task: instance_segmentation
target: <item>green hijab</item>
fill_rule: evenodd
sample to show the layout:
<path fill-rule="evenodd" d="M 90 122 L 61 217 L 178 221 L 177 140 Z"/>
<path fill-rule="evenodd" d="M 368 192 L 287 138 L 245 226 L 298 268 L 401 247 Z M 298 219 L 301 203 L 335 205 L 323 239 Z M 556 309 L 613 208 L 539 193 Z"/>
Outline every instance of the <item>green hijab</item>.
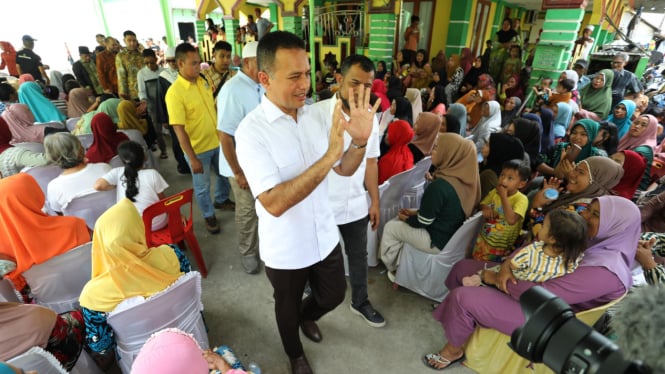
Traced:
<path fill-rule="evenodd" d="M 644 175 L 638 187 L 639 190 L 646 190 L 651 183 L 650 173 L 654 155 L 653 150 L 650 146 L 642 145 L 632 149 L 633 151 L 638 153 L 643 156 L 646 160 L 646 167 Z"/>
<path fill-rule="evenodd" d="M 608 69 L 604 69 L 595 74 L 602 74 L 604 77 L 604 86 L 598 89 L 593 88 L 592 82 L 586 85 L 580 92 L 580 96 L 583 109 L 595 113 L 600 118 L 607 118 L 612 108 L 612 87 L 614 76 L 613 70 Z"/>
<path fill-rule="evenodd" d="M 597 148 L 593 146 L 593 141 L 599 132 L 600 126 L 596 121 L 589 119 L 583 119 L 577 121 L 571 128 L 571 133 L 576 126 L 582 126 L 586 131 L 588 138 L 588 142 L 582 149 L 577 157 L 574 161 L 577 163 L 589 157 L 599 155 L 599 152 Z M 552 158 L 553 163 L 552 167 L 556 167 L 560 161 L 562 152 L 567 148 L 570 143 L 568 142 L 563 142 L 558 144 Z"/>
<path fill-rule="evenodd" d="M 108 99 L 101 103 L 97 109 L 97 110 L 84 114 L 78 122 L 74 131 L 72 132 L 76 135 L 92 134 L 91 126 L 91 122 L 94 116 L 99 113 L 104 113 L 108 115 L 112 120 L 115 125 L 119 122 L 119 118 L 117 110 L 118 106 L 122 99 L 112 98 L 113 99 Z"/>

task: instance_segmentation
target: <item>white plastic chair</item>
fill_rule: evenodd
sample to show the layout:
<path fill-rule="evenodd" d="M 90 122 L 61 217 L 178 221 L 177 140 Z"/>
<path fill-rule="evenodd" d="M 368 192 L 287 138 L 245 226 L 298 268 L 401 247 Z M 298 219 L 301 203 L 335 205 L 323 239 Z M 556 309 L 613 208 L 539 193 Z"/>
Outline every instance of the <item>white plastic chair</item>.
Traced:
<path fill-rule="evenodd" d="M 14 146 L 29 150 L 30 151 L 38 153 L 44 153 L 45 149 L 43 143 L 33 142 L 21 142 L 23 143 L 18 143 L 14 144 Z"/>
<path fill-rule="evenodd" d="M 66 123 L 66 127 L 70 132 L 74 130 L 76 126 L 76 125 L 80 119 L 80 117 L 74 117 L 76 118 L 71 118 L 67 119 Z"/>
<path fill-rule="evenodd" d="M 91 277 L 91 248 L 92 242 L 88 242 L 70 250 L 63 254 L 56 256 L 41 264 L 35 265 L 22 274 L 30 286 L 36 303 L 49 308 L 59 314 L 76 309 L 80 306 L 79 297 L 82 290 Z"/>
<path fill-rule="evenodd" d="M 93 134 L 80 134 L 82 135 L 77 135 L 77 137 L 81 143 L 84 149 L 87 150 L 92 145 L 93 141 Z"/>
<path fill-rule="evenodd" d="M 144 168 L 155 168 L 155 161 L 151 151 L 142 135 L 140 131 L 135 129 L 120 129 L 117 131 L 124 133 L 128 136 L 129 140 L 134 141 L 138 143 L 143 147 L 145 154 L 146 158 L 146 162 L 144 164 Z"/>
<path fill-rule="evenodd" d="M 28 169 L 24 169 L 24 172 L 32 176 L 37 182 L 45 197 L 47 194 L 47 187 L 49 182 L 54 179 L 61 174 L 63 170 L 57 165 L 48 165 L 44 166 L 33 167 Z"/>
<path fill-rule="evenodd" d="M 40 374 L 67 374 L 67 372 L 56 358 L 50 353 L 41 348 L 36 346 L 22 354 L 7 361 L 8 363 L 25 371 L 35 371 Z"/>
<path fill-rule="evenodd" d="M 97 191 L 72 199 L 67 205 L 63 207 L 63 215 L 68 216 L 76 216 L 85 220 L 88 227 L 92 229 L 93 228 L 98 217 L 117 202 L 116 189 L 105 191 Z"/>
<path fill-rule="evenodd" d="M 18 293 L 13 286 L 10 280 L 6 278 L 2 278 L 4 279 L 0 279 L 0 302 L 13 302 L 22 303 Z"/>
<path fill-rule="evenodd" d="M 385 223 L 398 215 L 399 210 L 403 196 L 410 186 L 409 184 L 412 173 L 416 169 L 412 168 L 408 170 L 395 175 L 388 179 L 389 186 L 383 193 L 380 198 L 380 212 L 381 218 L 379 226 L 377 230 L 378 238 L 380 241 Z"/>
<path fill-rule="evenodd" d="M 449 292 L 444 283 L 453 265 L 465 257 L 467 250 L 472 244 L 484 220 L 480 211 L 466 220 L 450 239 L 444 248 L 437 254 L 431 254 L 420 251 L 405 243 L 401 253 L 396 275 L 395 283 L 430 299 L 440 302 Z"/>
<path fill-rule="evenodd" d="M 180 277 L 173 285 L 141 302 L 125 308 L 122 304 L 109 314 L 107 321 L 114 331 L 117 345 L 118 363 L 123 373 L 130 373 L 133 362 L 143 345 L 152 334 L 165 328 L 176 328 L 193 335 L 202 349 L 208 349 L 209 345 L 208 337 L 201 313 L 203 306 L 201 299 L 201 274 L 196 271 L 192 271 Z"/>
<path fill-rule="evenodd" d="M 109 165 L 113 168 L 124 166 L 123 162 L 122 161 L 119 156 L 120 155 L 116 155 L 109 161 Z"/>
<path fill-rule="evenodd" d="M 367 250 L 368 254 L 367 261 L 369 266 L 373 267 L 378 265 L 378 247 L 379 243 L 378 228 L 374 232 L 371 227 L 371 223 L 368 223 L 367 234 Z M 383 195 L 390 185 L 390 181 L 385 182 L 379 186 L 379 198 L 381 202 Z M 368 193 L 367 198 L 368 204 L 372 204 Z M 348 266 L 345 257 L 345 266 L 349 267 Z M 380 222 L 384 219 L 381 215 Z M 347 270 L 348 275 L 348 269 Z"/>
<path fill-rule="evenodd" d="M 402 198 L 401 207 L 418 209 L 420 205 L 427 182 L 425 175 L 432 165 L 431 155 L 420 160 L 414 167 L 414 169 L 411 175 L 410 186 Z"/>

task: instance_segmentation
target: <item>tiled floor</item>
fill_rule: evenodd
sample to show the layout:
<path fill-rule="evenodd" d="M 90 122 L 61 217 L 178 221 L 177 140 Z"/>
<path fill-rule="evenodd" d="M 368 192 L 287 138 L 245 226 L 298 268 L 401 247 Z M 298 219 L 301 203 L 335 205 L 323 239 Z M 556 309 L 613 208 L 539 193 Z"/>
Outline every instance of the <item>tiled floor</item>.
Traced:
<path fill-rule="evenodd" d="M 350 287 L 345 302 L 318 322 L 324 339 L 321 343 L 314 343 L 302 336 L 305 352 L 316 373 L 426 373 L 433 372 L 421 363 L 422 354 L 438 351 L 446 341 L 440 324 L 431 317 L 432 301 L 404 289 L 393 289 L 386 276 L 383 267 L 369 269 L 369 293 L 371 302 L 386 317 L 387 323 L 384 328 L 371 328 L 361 318 L 349 312 Z M 211 345 L 230 345 L 245 364 L 253 361 L 259 364 L 263 373 L 274 374 L 290 373 L 290 366 L 282 348 L 274 319 L 272 289 L 263 270 L 257 275 L 248 275 L 243 271 L 238 253 L 233 212 L 217 210 L 217 215 L 222 231 L 219 235 L 207 234 L 203 220 L 195 203 L 194 209 L 196 233 L 209 270 L 208 276 L 203 282 L 203 298 L 205 319 L 210 329 L 209 336 Z M 169 147 L 169 159 L 160 161 L 158 168 L 170 185 L 167 194 L 175 193 L 191 186 L 191 177 L 177 174 L 173 157 Z M 460 365 L 456 365 L 445 372 L 453 373 L 472 373 L 473 371 Z"/>

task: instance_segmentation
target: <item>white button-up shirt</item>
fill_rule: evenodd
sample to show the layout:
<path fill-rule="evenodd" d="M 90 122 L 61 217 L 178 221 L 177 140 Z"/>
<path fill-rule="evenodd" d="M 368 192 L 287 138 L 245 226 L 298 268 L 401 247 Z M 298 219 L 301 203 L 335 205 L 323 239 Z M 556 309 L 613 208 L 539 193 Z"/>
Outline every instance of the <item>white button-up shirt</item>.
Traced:
<path fill-rule="evenodd" d="M 380 154 L 379 137 L 379 129 L 378 120 L 374 117 L 372 132 L 368 140 L 365 157 L 354 174 L 349 177 L 341 176 L 331 169 L 327 179 L 328 183 L 329 197 L 335 218 L 336 224 L 341 225 L 356 221 L 363 218 L 368 215 L 369 205 L 368 207 L 367 193 L 364 186 L 364 182 L 367 158 L 378 158 Z M 332 125 L 332 116 L 338 98 L 334 95 L 331 99 L 318 102 L 312 105 L 312 110 L 318 112 L 315 114 L 320 115 L 329 130 Z M 344 135 L 344 151 L 348 150 L 351 144 L 352 140 L 351 136 L 345 132 Z M 344 113 L 343 113 L 346 119 L 350 118 Z"/>
<path fill-rule="evenodd" d="M 299 109 L 297 113 L 297 122 L 290 116 L 284 113 L 264 95 L 260 105 L 243 119 L 235 133 L 237 158 L 255 197 L 277 185 L 297 177 L 321 158 L 327 150 L 329 133 L 326 124 L 311 114 L 308 106 Z M 277 218 L 265 210 L 257 197 L 256 210 L 259 220 L 260 256 L 267 266 L 274 269 L 301 269 L 312 265 L 325 259 L 339 242 L 338 231 L 328 198 L 328 185 L 325 178 L 307 197 Z"/>

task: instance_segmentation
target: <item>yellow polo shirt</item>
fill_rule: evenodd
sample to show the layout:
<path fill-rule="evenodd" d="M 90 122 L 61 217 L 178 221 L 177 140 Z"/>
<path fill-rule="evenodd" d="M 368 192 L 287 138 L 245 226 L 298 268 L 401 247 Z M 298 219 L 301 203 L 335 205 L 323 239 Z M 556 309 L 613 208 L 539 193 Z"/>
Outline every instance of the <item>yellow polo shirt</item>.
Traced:
<path fill-rule="evenodd" d="M 212 94 L 212 90 L 206 80 L 198 76 L 197 83 L 191 83 L 180 75 L 178 77 L 169 88 L 165 96 L 165 100 L 169 117 L 169 123 L 172 125 L 184 125 L 185 130 L 189 137 L 193 149 L 196 154 L 200 154 L 211 150 L 219 146 L 216 127 L 217 118 L 216 109 Z"/>

